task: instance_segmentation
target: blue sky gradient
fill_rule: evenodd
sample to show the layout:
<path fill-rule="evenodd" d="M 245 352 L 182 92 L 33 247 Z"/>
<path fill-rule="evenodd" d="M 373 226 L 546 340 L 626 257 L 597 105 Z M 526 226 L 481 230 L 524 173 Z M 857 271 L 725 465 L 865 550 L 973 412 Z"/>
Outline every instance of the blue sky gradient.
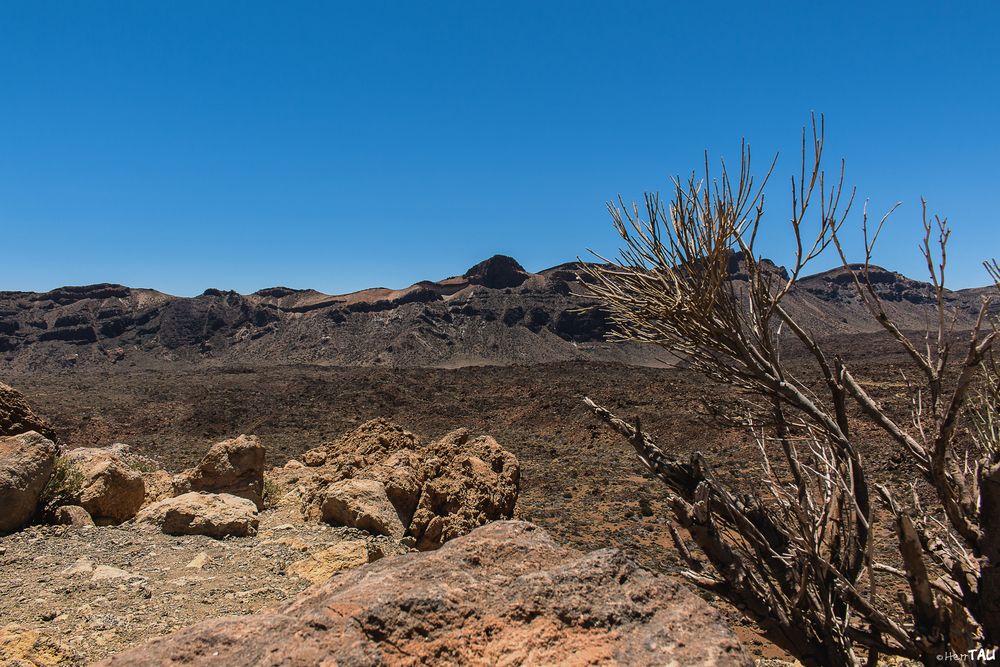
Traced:
<path fill-rule="evenodd" d="M 668 177 L 699 167 L 704 149 L 733 160 L 745 135 L 764 168 L 767 153 L 781 152 L 762 247 L 779 263 L 789 262 L 787 179 L 797 167 L 799 132 L 813 110 L 826 113 L 829 168 L 847 158 L 847 178 L 878 212 L 900 201 L 876 260 L 910 275 L 923 277 L 917 243 L 921 194 L 953 223 L 950 284 L 958 288 L 986 283 L 980 261 L 1000 252 L 1000 39 L 1000 2 L 882 2 L 878 3 L 408 2 L 44 2 L 0 1 L 0 235 L 0 290 L 45 290 L 66 284 L 116 282 L 190 296 L 212 287 L 248 292 L 278 284 L 339 293 L 376 285 L 396 287 L 455 274 L 494 252 L 513 255 L 532 271 L 573 259 L 591 247 L 608 254 L 618 247 L 603 202 L 668 187 Z"/>

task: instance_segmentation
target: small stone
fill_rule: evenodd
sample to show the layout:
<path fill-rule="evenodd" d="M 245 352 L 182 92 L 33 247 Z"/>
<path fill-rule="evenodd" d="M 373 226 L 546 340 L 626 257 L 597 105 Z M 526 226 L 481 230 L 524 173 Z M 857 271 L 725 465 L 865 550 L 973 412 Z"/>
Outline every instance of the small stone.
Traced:
<path fill-rule="evenodd" d="M 104 565 L 97 565 L 93 570 L 91 581 L 103 581 L 119 579 L 128 579 L 135 578 L 140 576 L 115 567 Z"/>
<path fill-rule="evenodd" d="M 313 554 L 307 558 L 296 562 L 289 566 L 287 572 L 303 578 L 314 584 L 326 581 L 337 572 L 361 566 L 370 562 L 369 553 L 366 543 L 360 539 L 342 542 Z"/>
<path fill-rule="evenodd" d="M 199 570 L 212 561 L 206 552 L 202 551 L 193 558 L 185 567 Z"/>
<path fill-rule="evenodd" d="M 78 528 L 95 525 L 91 515 L 83 507 L 76 505 L 66 505 L 57 508 L 54 514 L 54 521 L 58 524 Z"/>
<path fill-rule="evenodd" d="M 94 573 L 94 568 L 92 560 L 88 556 L 83 556 L 76 561 L 70 566 L 63 570 L 62 573 L 65 576 L 88 575 Z"/>

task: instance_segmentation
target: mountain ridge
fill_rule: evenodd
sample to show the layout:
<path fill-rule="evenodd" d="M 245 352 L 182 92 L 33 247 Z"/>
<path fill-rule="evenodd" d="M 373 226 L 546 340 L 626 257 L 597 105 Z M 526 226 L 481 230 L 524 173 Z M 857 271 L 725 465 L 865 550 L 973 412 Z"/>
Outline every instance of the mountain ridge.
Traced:
<path fill-rule="evenodd" d="M 662 366 L 663 352 L 649 346 L 606 342 L 610 327 L 606 312 L 580 289 L 581 262 L 566 262 L 532 274 L 511 257 L 496 254 L 460 274 L 435 281 L 424 280 L 400 289 L 375 287 L 344 294 L 326 294 L 316 290 L 273 286 L 247 294 L 212 288 L 195 297 L 178 297 L 151 289 L 106 283 L 62 287 L 46 292 L 0 292 L 0 368 L 24 369 L 111 364 L 143 365 L 181 361 L 196 363 L 308 363 L 337 365 L 426 366 L 526 363 L 580 359 Z M 878 330 L 856 296 L 849 273 L 840 267 L 799 279 L 789 298 L 789 307 L 804 324 L 832 335 Z M 872 267 L 873 281 L 892 317 L 905 329 L 919 329 L 933 319 L 934 296 L 930 285 L 879 267 Z M 955 309 L 957 329 L 971 327 L 985 288 L 947 291 L 946 302 Z M 747 279 L 736 254 L 729 273 L 734 282 Z M 779 274 L 785 269 L 768 262 Z"/>

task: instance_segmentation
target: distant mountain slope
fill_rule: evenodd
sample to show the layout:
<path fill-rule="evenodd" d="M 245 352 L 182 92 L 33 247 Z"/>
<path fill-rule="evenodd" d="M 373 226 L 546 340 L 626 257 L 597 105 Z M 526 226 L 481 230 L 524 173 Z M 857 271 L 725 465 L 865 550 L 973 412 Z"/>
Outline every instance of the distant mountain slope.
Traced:
<path fill-rule="evenodd" d="M 577 282 L 578 263 L 564 264 L 532 275 L 510 257 L 496 256 L 474 266 L 464 274 L 435 282 L 425 281 L 400 290 L 373 288 L 346 295 L 327 295 L 316 291 L 274 287 L 248 295 L 211 289 L 194 298 L 175 297 L 152 290 L 106 284 L 62 288 L 45 293 L 0 292 L 0 368 L 26 370 L 88 365 L 147 365 L 179 361 L 228 364 L 308 363 L 344 365 L 422 366 L 528 363 L 576 359 L 611 360 L 644 365 L 661 364 L 664 354 L 655 348 L 607 343 L 608 322 L 593 300 L 575 294 L 583 290 Z M 827 334 L 875 331 L 877 327 L 854 294 L 848 273 L 840 269 L 802 279 L 787 304 L 808 327 Z M 905 329 L 921 329 L 933 318 L 933 295 L 928 285 L 879 268 L 874 274 L 890 314 Z M 971 327 L 983 290 L 949 292 L 948 303 L 956 308 L 959 329 Z M 733 260 L 733 281 L 744 280 L 737 257 Z"/>

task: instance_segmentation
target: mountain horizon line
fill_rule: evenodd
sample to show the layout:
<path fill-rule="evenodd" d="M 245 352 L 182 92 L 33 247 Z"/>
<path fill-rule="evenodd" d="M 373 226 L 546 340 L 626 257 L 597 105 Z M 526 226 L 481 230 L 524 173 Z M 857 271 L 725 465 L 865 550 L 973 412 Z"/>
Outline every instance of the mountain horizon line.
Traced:
<path fill-rule="evenodd" d="M 352 296 L 374 291 L 401 292 L 428 284 L 435 284 L 468 277 L 484 267 L 499 262 L 509 265 L 517 271 L 529 275 L 543 275 L 556 271 L 563 271 L 586 265 L 598 265 L 602 262 L 585 261 L 579 258 L 535 271 L 528 271 L 513 256 L 497 253 L 468 268 L 465 272 L 438 279 L 422 279 L 403 287 L 388 287 L 384 285 L 375 285 L 355 290 L 340 292 L 327 292 L 309 287 L 294 287 L 278 284 L 247 292 L 223 288 L 207 287 L 201 293 L 190 295 L 175 294 L 154 287 L 129 285 L 110 281 L 60 285 L 47 290 L 0 290 L 0 294 L 45 295 L 65 290 L 92 290 L 102 288 L 113 288 L 149 292 L 176 298 L 194 298 L 229 293 L 245 296 L 274 296 L 276 292 L 303 294 L 308 293 L 331 298 Z M 831 268 L 799 276 L 799 281 L 822 277 L 842 271 L 843 267 L 838 265 Z M 916 278 L 883 266 L 871 264 L 870 268 L 875 271 L 891 273 L 915 282 L 927 283 L 923 278 Z M 981 291 L 991 286 L 987 284 L 948 290 L 954 292 L 964 292 Z M 786 268 L 767 258 L 760 260 L 783 272 Z M 860 268 L 862 264 L 852 263 L 851 268 Z M 737 256 L 742 253 L 734 252 Z"/>

